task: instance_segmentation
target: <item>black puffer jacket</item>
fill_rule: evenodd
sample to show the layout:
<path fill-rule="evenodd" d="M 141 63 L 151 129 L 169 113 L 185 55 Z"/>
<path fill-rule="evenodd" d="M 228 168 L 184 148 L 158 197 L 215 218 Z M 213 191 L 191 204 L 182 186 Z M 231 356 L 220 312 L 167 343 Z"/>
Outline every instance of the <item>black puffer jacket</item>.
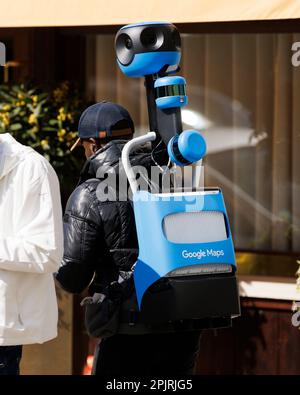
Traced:
<path fill-rule="evenodd" d="M 120 140 L 116 140 L 109 143 L 95 154 L 91 159 L 87 161 L 81 173 L 79 184 L 68 200 L 64 217 L 64 255 L 61 267 L 56 275 L 58 281 L 65 290 L 74 293 L 80 293 L 90 284 L 88 293 L 100 292 L 108 284 L 118 279 L 119 270 L 128 271 L 136 261 L 138 253 L 138 245 L 132 205 L 130 201 L 99 201 L 96 194 L 101 179 L 97 178 L 99 174 L 98 169 L 102 170 L 108 166 L 114 167 L 119 176 L 119 160 L 121 156 L 121 152 L 125 142 Z M 131 158 L 132 165 L 140 165 L 149 169 L 152 164 L 151 155 L 142 151 L 136 151 Z"/>

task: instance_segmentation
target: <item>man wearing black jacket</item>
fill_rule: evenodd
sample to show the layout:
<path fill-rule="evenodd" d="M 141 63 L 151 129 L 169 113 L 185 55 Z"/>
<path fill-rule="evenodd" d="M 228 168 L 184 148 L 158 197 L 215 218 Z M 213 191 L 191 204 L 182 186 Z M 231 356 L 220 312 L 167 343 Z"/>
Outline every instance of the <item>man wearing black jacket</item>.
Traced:
<path fill-rule="evenodd" d="M 119 188 L 115 185 L 117 200 L 104 201 L 100 199 L 97 189 L 102 181 L 99 175 L 108 169 L 113 169 L 120 178 L 119 162 L 123 147 L 127 140 L 132 137 L 134 130 L 133 122 L 128 112 L 122 107 L 114 103 L 102 102 L 89 107 L 85 110 L 80 118 L 78 132 L 79 138 L 75 144 L 83 145 L 87 159 L 80 176 L 79 184 L 70 197 L 68 201 L 64 217 L 64 257 L 56 278 L 64 289 L 73 293 L 79 293 L 89 287 L 89 295 L 101 294 L 107 285 L 118 281 L 120 271 L 129 272 L 137 259 L 138 253 L 138 246 L 133 209 L 129 200 L 119 199 Z M 96 351 L 93 370 L 93 374 L 130 375 L 179 374 L 190 373 L 197 348 L 199 334 L 195 333 L 129 335 L 118 334 L 102 339 Z M 154 164 L 150 152 L 134 152 L 131 158 L 132 165 L 138 165 L 149 169 Z"/>

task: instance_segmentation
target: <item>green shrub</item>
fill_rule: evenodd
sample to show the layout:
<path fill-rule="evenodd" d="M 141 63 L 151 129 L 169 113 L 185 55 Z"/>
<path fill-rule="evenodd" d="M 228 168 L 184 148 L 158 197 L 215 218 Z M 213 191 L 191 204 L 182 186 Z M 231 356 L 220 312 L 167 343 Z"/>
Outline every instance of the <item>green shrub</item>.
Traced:
<path fill-rule="evenodd" d="M 80 98 L 78 91 L 72 88 L 68 82 L 63 82 L 53 90 L 47 92 L 35 87 L 28 87 L 24 84 L 16 85 L 0 85 L 0 133 L 10 132 L 19 142 L 33 148 L 49 160 L 57 172 L 61 180 L 66 178 L 67 173 L 78 176 L 79 170 L 82 165 L 82 154 L 76 150 L 70 154 L 69 150 L 77 137 L 77 128 L 80 115 L 84 107 L 84 103 Z"/>

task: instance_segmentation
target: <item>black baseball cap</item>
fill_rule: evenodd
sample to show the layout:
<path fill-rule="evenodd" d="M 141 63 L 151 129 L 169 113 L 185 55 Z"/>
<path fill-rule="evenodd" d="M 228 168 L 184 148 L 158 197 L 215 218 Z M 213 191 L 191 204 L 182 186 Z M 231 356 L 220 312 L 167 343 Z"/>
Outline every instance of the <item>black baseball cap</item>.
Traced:
<path fill-rule="evenodd" d="M 134 124 L 127 110 L 121 106 L 115 103 L 103 101 L 89 106 L 82 114 L 79 121 L 78 130 L 78 138 L 71 148 L 70 151 L 74 150 L 79 143 L 81 139 L 96 138 L 108 139 L 117 137 L 121 138 L 134 133 Z M 118 128 L 118 124 L 122 124 L 122 128 Z M 124 122 L 126 126 L 124 128 Z"/>

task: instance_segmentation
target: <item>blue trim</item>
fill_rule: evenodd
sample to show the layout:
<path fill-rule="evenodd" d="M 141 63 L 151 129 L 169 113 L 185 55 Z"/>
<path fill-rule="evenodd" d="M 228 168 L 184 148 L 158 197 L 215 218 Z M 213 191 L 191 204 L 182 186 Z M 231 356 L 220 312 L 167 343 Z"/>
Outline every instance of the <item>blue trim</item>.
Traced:
<path fill-rule="evenodd" d="M 123 65 L 117 60 L 119 66 L 122 72 L 126 75 L 130 77 L 140 77 L 151 74 L 154 74 L 158 72 L 166 65 L 175 65 L 179 64 L 181 56 L 181 52 L 171 51 L 153 52 L 139 53 L 135 55 L 132 61 L 129 65 L 125 66 Z"/>
<path fill-rule="evenodd" d="M 202 135 L 198 131 L 194 130 L 187 130 L 178 135 L 178 134 L 171 138 L 167 146 L 168 154 L 172 162 L 182 167 L 198 161 L 203 158 L 206 152 L 206 144 L 205 140 Z"/>
<path fill-rule="evenodd" d="M 181 133 L 178 140 L 178 144 L 179 150 L 182 156 L 188 161 L 192 163 L 196 162 L 202 158 L 203 158 L 206 152 L 206 144 L 205 140 L 202 135 L 198 131 L 194 130 L 186 130 Z"/>
<path fill-rule="evenodd" d="M 152 284 L 160 279 L 160 275 L 154 270 L 144 262 L 138 259 L 134 271 L 134 280 L 135 284 L 142 284 L 144 283 L 144 278 L 146 277 L 148 282 Z M 143 295 L 145 291 L 143 286 L 137 286 L 135 285 L 136 293 L 139 306 L 140 309 L 141 305 L 141 302 Z"/>
<path fill-rule="evenodd" d="M 163 87 L 161 86 L 178 85 L 186 85 L 186 79 L 180 76 L 172 76 L 170 77 L 166 77 L 158 78 L 155 82 L 154 84 L 154 88 Z"/>
<path fill-rule="evenodd" d="M 139 191 L 133 195 L 135 219 L 137 230 L 139 249 L 139 255 L 134 271 L 134 280 L 138 303 L 140 308 L 143 296 L 147 289 L 156 281 L 170 272 L 176 269 L 192 265 L 206 264 L 210 263 L 219 264 L 224 263 L 232 265 L 233 269 L 236 270 L 235 253 L 226 210 L 222 192 L 203 195 L 199 194 L 195 194 L 191 196 L 183 193 L 179 201 L 178 196 L 170 194 L 169 198 L 159 195 L 154 195 L 145 191 Z M 223 213 L 227 232 L 227 239 L 216 242 L 181 244 L 172 243 L 166 239 L 163 229 L 163 219 L 168 215 L 183 212 L 198 212 L 200 211 L 218 211 Z M 185 251 L 193 254 L 185 254 Z"/>
<path fill-rule="evenodd" d="M 134 24 L 129 24 L 124 26 L 119 30 L 122 30 L 128 28 L 134 27 L 138 27 L 146 25 L 158 25 L 162 24 L 167 25 L 171 25 L 172 23 L 164 21 L 153 21 L 151 22 L 142 22 Z"/>
<path fill-rule="evenodd" d="M 155 99 L 157 107 L 161 109 L 173 108 L 177 108 L 186 106 L 188 101 L 187 96 L 165 96 L 167 97 L 162 97 Z"/>

